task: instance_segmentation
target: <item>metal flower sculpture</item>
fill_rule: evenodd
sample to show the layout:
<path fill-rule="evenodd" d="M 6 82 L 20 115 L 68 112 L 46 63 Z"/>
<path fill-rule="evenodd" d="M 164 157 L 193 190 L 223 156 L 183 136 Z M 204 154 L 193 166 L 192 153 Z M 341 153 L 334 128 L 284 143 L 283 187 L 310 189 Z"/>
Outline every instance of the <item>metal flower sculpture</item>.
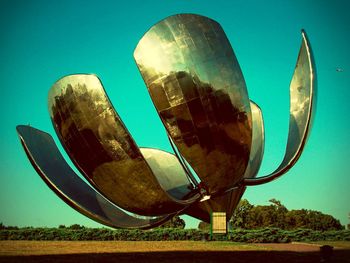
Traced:
<path fill-rule="evenodd" d="M 166 18 L 152 27 L 142 38 L 135 49 L 134 57 L 174 150 L 175 154 L 156 149 L 138 147 L 109 100 L 99 79 L 94 75 L 83 74 L 66 76 L 56 82 L 49 92 L 49 111 L 56 132 L 70 158 L 89 184 L 80 178 L 65 161 L 50 135 L 29 126 L 18 125 L 17 131 L 26 153 L 33 166 L 45 182 L 56 194 L 77 211 L 103 224 L 118 228 L 152 228 L 165 222 L 175 215 L 187 214 L 208 222 L 211 211 L 224 212 L 229 220 L 247 186 L 269 182 L 287 172 L 299 158 L 310 130 L 315 100 L 315 69 L 311 49 L 304 30 L 302 34 L 302 43 L 290 89 L 290 117 L 288 141 L 284 159 L 272 174 L 255 179 L 263 156 L 264 140 L 263 120 L 260 108 L 249 99 L 244 79 L 236 57 L 224 32 L 218 23 L 206 17 L 190 14 L 180 14 Z"/>

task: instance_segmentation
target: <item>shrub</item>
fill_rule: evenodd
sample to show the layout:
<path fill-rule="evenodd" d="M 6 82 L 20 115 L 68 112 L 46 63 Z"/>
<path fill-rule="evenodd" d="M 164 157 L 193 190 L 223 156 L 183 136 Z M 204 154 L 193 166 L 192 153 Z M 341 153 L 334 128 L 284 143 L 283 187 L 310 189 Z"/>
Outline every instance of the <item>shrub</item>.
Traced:
<path fill-rule="evenodd" d="M 200 241 L 206 236 L 208 236 L 208 231 L 204 231 L 193 229 L 158 228 L 149 230 L 136 230 L 117 229 L 115 230 L 103 228 L 99 229 L 93 228 L 85 228 L 73 229 L 67 228 L 22 228 L 15 230 L 4 229 L 0 230 L 0 240 L 102 240 L 117 240 L 130 241 L 147 240 L 151 241 L 174 240 L 187 240 Z M 226 235 L 215 235 L 214 240 L 226 240 L 236 242 L 246 242 L 259 243 L 257 242 L 269 243 L 273 242 L 284 243 L 294 241 L 350 241 L 350 230 L 315 231 L 308 229 L 284 230 L 277 228 L 264 228 L 251 230 L 236 229 Z"/>

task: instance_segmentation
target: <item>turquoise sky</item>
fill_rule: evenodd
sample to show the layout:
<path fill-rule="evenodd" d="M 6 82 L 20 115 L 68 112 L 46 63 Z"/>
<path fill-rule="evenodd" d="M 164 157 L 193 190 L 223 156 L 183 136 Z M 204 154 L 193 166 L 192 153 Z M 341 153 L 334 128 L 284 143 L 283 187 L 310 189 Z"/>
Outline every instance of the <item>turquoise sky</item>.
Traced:
<path fill-rule="evenodd" d="M 76 73 L 96 73 L 101 79 L 116 109 L 139 145 L 171 150 L 164 131 L 133 58 L 133 50 L 144 33 L 159 20 L 177 13 L 194 13 L 207 16 L 219 22 L 225 31 L 235 51 L 247 83 L 250 98 L 260 105 L 264 115 L 266 134 L 265 156 L 259 175 L 264 175 L 274 170 L 283 157 L 288 132 L 289 112 L 289 87 L 301 42 L 300 30 L 304 28 L 308 34 L 314 52 L 318 76 L 318 96 L 316 116 L 312 132 L 303 154 L 293 169 L 283 177 L 268 184 L 249 188 L 244 195 L 252 204 L 267 204 L 269 199 L 276 198 L 290 209 L 312 209 L 335 216 L 344 224 L 349 223 L 348 216 L 350 209 L 350 138 L 349 104 L 350 98 L 350 1 L 313 1 L 309 0 L 273 1 L 184 0 L 114 1 L 39 1 L 0 0 L 0 77 L 1 83 L 0 118 L 0 221 L 7 225 L 56 226 L 60 224 L 69 225 L 75 223 L 91 226 L 98 226 L 98 224 L 81 215 L 63 202 L 44 184 L 27 160 L 16 133 L 15 126 L 19 124 L 28 124 L 51 133 L 58 142 L 50 120 L 47 108 L 47 93 L 54 82 L 64 75 Z M 185 217 L 189 227 L 197 227 L 198 221 Z M 337 71 L 338 66 L 343 72 Z"/>

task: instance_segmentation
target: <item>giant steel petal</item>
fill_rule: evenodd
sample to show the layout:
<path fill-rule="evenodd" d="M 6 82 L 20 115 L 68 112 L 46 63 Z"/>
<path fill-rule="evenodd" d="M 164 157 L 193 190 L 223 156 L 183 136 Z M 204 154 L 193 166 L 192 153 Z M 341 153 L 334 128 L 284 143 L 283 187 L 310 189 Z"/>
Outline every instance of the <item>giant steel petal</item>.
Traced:
<path fill-rule="evenodd" d="M 250 154 L 249 162 L 243 178 L 251 178 L 256 177 L 261 165 L 263 157 L 264 151 L 265 136 L 264 135 L 264 124 L 263 119 L 262 112 L 259 106 L 251 100 L 250 104 L 252 113 L 252 144 Z"/>
<path fill-rule="evenodd" d="M 109 200 L 126 210 L 141 215 L 153 216 L 169 214 L 181 210 L 198 199 L 199 195 L 185 200 L 177 200 L 164 191 L 139 149 L 110 102 L 99 79 L 94 75 L 81 74 L 67 76 L 61 79 L 54 84 L 49 93 L 49 111 L 56 131 L 69 156 L 81 172 L 96 189 Z"/>
<path fill-rule="evenodd" d="M 29 126 L 25 126 L 19 125 L 17 129 L 21 142 L 30 161 L 35 169 L 47 185 L 64 201 L 73 208 L 84 215 L 98 222 L 111 227 L 120 228 L 151 228 L 159 225 L 170 219 L 175 214 L 158 217 L 145 217 L 128 214 L 113 204 L 92 188 L 75 173 L 66 162 L 57 147 L 53 139 L 49 134 Z"/>
<path fill-rule="evenodd" d="M 153 173 L 162 187 L 168 194 L 177 199 L 185 199 L 189 195 L 191 195 L 191 191 L 194 187 L 189 180 L 188 176 L 186 172 L 178 159 L 174 154 L 157 149 L 153 148 L 139 148 L 146 161 L 150 167 Z"/>
<path fill-rule="evenodd" d="M 242 185 L 238 186 L 230 189 L 223 193 L 219 195 L 215 195 L 210 197 L 210 199 L 202 202 L 195 203 L 183 212 L 191 216 L 195 217 L 201 220 L 210 223 L 210 214 L 212 211 L 219 212 L 226 212 L 227 221 L 231 218 L 233 213 L 243 194 L 245 192 L 246 186 Z M 263 119 L 261 110 L 257 104 L 252 101 L 250 103 L 252 114 L 252 133 L 253 135 L 249 161 L 244 177 L 247 178 L 254 178 L 258 173 L 263 156 L 264 148 L 264 130 Z"/>
<path fill-rule="evenodd" d="M 262 162 L 264 151 L 265 138 L 264 133 L 264 124 L 263 119 L 262 112 L 260 108 L 257 104 L 250 100 L 250 104 L 252 113 L 252 144 L 250 154 L 249 162 L 243 178 L 252 178 L 256 177 L 260 168 Z M 245 185 L 240 185 L 233 189 L 232 188 L 229 204 L 226 209 L 227 219 L 228 221 L 232 217 L 233 213 L 245 191 L 246 187 Z"/>
<path fill-rule="evenodd" d="M 312 125 L 316 100 L 316 70 L 312 50 L 305 31 L 302 31 L 302 42 L 297 61 L 294 73 L 290 86 L 290 116 L 288 140 L 284 158 L 283 160 L 277 169 L 269 175 L 257 178 L 246 178 L 243 183 L 246 185 L 256 185 L 269 182 L 279 177 L 288 171 L 298 160 L 303 150 Z"/>
<path fill-rule="evenodd" d="M 167 18 L 154 25 L 140 40 L 134 52 L 134 57 L 159 115 L 169 135 L 180 153 L 194 170 L 210 195 L 224 191 L 235 186 L 243 177 L 249 158 L 252 137 L 250 104 L 244 79 L 240 67 L 230 44 L 221 26 L 216 22 L 206 17 L 190 14 L 179 14 Z"/>

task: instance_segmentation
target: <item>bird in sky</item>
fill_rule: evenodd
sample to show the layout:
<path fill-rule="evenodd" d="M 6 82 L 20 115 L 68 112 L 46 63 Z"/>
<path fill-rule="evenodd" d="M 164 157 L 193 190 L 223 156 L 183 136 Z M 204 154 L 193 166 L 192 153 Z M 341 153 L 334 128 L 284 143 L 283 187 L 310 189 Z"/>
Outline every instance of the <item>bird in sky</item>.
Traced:
<path fill-rule="evenodd" d="M 338 67 L 336 69 L 337 72 L 343 72 L 344 70 L 342 68 Z"/>

